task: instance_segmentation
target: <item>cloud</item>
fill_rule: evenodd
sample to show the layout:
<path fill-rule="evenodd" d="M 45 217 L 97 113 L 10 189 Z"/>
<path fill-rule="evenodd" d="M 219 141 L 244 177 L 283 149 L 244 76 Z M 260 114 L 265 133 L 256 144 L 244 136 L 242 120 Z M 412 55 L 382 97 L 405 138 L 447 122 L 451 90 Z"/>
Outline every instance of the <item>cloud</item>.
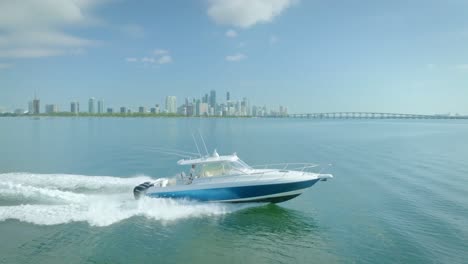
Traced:
<path fill-rule="evenodd" d="M 124 61 L 132 63 L 136 62 L 140 62 L 144 64 L 160 64 L 160 65 L 164 64 L 168 64 L 173 62 L 172 56 L 171 56 L 169 51 L 164 49 L 154 49 L 149 56 L 145 56 L 139 59 L 135 57 L 127 57 Z"/>
<path fill-rule="evenodd" d="M 225 36 L 230 38 L 234 38 L 238 36 L 238 34 L 235 30 L 231 29 L 230 29 L 226 31 Z"/>
<path fill-rule="evenodd" d="M 236 53 L 238 54 L 230 55 L 226 56 L 225 59 L 226 61 L 233 62 L 237 62 L 242 60 L 247 59 L 247 56 L 241 53 Z"/>
<path fill-rule="evenodd" d="M 426 68 L 430 70 L 435 69 L 437 66 L 435 64 L 429 63 L 431 64 L 426 64 Z"/>
<path fill-rule="evenodd" d="M 4 63 L 0 63 L 0 70 L 4 69 L 8 69 L 12 68 L 13 65 L 12 64 Z"/>
<path fill-rule="evenodd" d="M 161 57 L 156 61 L 160 64 L 164 64 L 171 63 L 172 61 L 172 57 L 168 55 L 165 55 Z"/>
<path fill-rule="evenodd" d="M 135 24 L 127 24 L 121 27 L 121 31 L 126 35 L 133 38 L 140 38 L 144 37 L 146 33 L 143 27 L 140 26 Z"/>
<path fill-rule="evenodd" d="M 99 20 L 92 16 L 92 11 L 105 1 L 75 0 L 48 1 L 32 0 L 17 1 L 15 0 L 1 0 L 0 5 L 0 52 L 4 57 L 19 58 L 36 58 L 69 54 L 78 48 L 83 48 L 95 45 L 100 42 L 71 34 L 66 32 L 66 28 L 81 26 L 88 26 L 96 24 Z"/>
<path fill-rule="evenodd" d="M 276 17 L 280 15 L 283 11 L 297 2 L 297 0 L 208 0 L 208 8 L 207 13 L 217 24 L 229 25 L 244 28 L 248 28 L 258 23 L 269 23 Z"/>
<path fill-rule="evenodd" d="M 146 63 L 155 63 L 156 61 L 156 59 L 152 57 L 143 57 L 142 59 L 141 57 L 141 62 Z"/>
<path fill-rule="evenodd" d="M 169 54 L 169 51 L 168 50 L 160 49 L 155 49 L 152 53 L 157 56 Z"/>
<path fill-rule="evenodd" d="M 62 55 L 65 51 L 59 49 L 27 48 L 18 48 L 16 49 L 10 49 L 0 50 L 0 58 L 37 58 L 46 57 L 57 56 Z"/>
<path fill-rule="evenodd" d="M 133 57 L 129 57 L 125 59 L 127 62 L 136 62 L 139 60 L 137 58 Z"/>

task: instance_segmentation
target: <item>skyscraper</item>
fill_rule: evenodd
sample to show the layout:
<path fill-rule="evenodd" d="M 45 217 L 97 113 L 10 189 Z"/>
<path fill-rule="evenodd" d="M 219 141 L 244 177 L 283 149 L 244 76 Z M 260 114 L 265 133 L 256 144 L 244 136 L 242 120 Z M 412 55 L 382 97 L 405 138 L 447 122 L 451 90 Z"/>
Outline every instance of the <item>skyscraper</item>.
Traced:
<path fill-rule="evenodd" d="M 201 101 L 198 99 L 197 98 L 195 105 L 195 116 L 200 116 L 200 107 Z"/>
<path fill-rule="evenodd" d="M 200 116 L 204 116 L 208 115 L 208 104 L 206 103 L 200 103 L 199 108 L 199 114 Z"/>
<path fill-rule="evenodd" d="M 98 113 L 100 114 L 104 113 L 104 103 L 102 99 L 98 101 Z"/>
<path fill-rule="evenodd" d="M 88 112 L 91 114 L 95 113 L 95 99 L 96 98 L 92 97 L 89 99 L 88 106 Z"/>
<path fill-rule="evenodd" d="M 212 107 L 215 111 L 216 109 L 216 92 L 215 90 L 211 90 L 210 92 L 210 96 L 209 100 L 210 99 L 209 103 L 210 107 Z"/>
<path fill-rule="evenodd" d="M 45 105 L 45 111 L 47 114 L 56 113 L 58 112 L 58 106 L 54 104 L 49 104 Z"/>
<path fill-rule="evenodd" d="M 167 96 L 166 98 L 165 105 L 167 114 L 168 113 L 176 113 L 177 111 L 177 109 L 176 96 Z"/>
<path fill-rule="evenodd" d="M 76 114 L 78 114 L 80 110 L 79 109 L 79 102 L 75 101 L 76 102 L 71 102 L 70 107 L 70 112 Z"/>
<path fill-rule="evenodd" d="M 35 99 L 33 101 L 33 114 L 40 114 L 40 100 L 35 97 Z"/>
<path fill-rule="evenodd" d="M 250 104 L 247 98 L 245 97 L 243 98 L 244 110 L 244 115 L 250 116 L 251 115 L 250 108 Z"/>
<path fill-rule="evenodd" d="M 229 102 L 230 100 L 230 92 L 227 92 L 226 95 L 226 101 Z"/>

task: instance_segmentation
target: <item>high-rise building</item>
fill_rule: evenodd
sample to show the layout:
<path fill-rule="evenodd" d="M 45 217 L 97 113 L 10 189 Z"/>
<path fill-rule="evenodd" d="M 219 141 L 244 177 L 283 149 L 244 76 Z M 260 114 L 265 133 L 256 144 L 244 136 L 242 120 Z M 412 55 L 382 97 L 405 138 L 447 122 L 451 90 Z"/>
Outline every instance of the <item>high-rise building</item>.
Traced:
<path fill-rule="evenodd" d="M 176 96 L 167 96 L 166 98 L 165 105 L 167 114 L 168 113 L 177 113 L 177 103 Z"/>
<path fill-rule="evenodd" d="M 200 116 L 200 106 L 201 102 L 198 98 L 195 103 L 195 116 Z"/>
<path fill-rule="evenodd" d="M 98 101 L 98 113 L 100 114 L 104 113 L 104 103 L 102 99 Z"/>
<path fill-rule="evenodd" d="M 199 114 L 200 116 L 204 116 L 208 115 L 208 110 L 209 108 L 208 103 L 200 103 L 199 108 Z"/>
<path fill-rule="evenodd" d="M 95 99 L 96 98 L 92 97 L 89 99 L 88 106 L 88 112 L 91 114 L 95 113 Z"/>
<path fill-rule="evenodd" d="M 113 108 L 107 108 L 107 112 L 108 114 L 112 114 L 113 112 Z"/>
<path fill-rule="evenodd" d="M 216 92 L 215 90 L 211 90 L 210 93 L 209 103 L 210 107 L 212 107 L 215 111 L 216 109 Z"/>
<path fill-rule="evenodd" d="M 120 113 L 123 114 L 127 113 L 127 108 L 125 107 L 120 107 Z"/>
<path fill-rule="evenodd" d="M 242 115 L 246 116 L 250 116 L 251 115 L 250 108 L 250 104 L 247 98 L 245 97 L 243 98 L 244 110 L 244 114 Z"/>
<path fill-rule="evenodd" d="M 45 106 L 45 112 L 48 114 L 53 113 L 57 113 L 58 111 L 58 106 L 54 104 L 48 104 L 46 105 Z"/>
<path fill-rule="evenodd" d="M 146 112 L 146 107 L 142 106 L 140 106 L 139 109 L 139 113 L 146 113 L 147 111 Z"/>
<path fill-rule="evenodd" d="M 159 104 L 156 104 L 155 107 L 155 113 L 158 114 L 160 113 L 160 108 Z"/>
<path fill-rule="evenodd" d="M 33 102 L 33 114 L 40 114 L 40 100 L 38 99 L 34 99 Z"/>
<path fill-rule="evenodd" d="M 226 95 L 226 101 L 229 102 L 230 100 L 230 92 L 227 92 Z"/>
<path fill-rule="evenodd" d="M 255 106 L 252 106 L 252 116 L 256 117 L 257 115 L 257 106 L 253 105 Z"/>
<path fill-rule="evenodd" d="M 80 110 L 79 109 L 79 102 L 75 101 L 76 102 L 71 102 L 70 107 L 70 112 L 76 114 L 78 114 Z"/>

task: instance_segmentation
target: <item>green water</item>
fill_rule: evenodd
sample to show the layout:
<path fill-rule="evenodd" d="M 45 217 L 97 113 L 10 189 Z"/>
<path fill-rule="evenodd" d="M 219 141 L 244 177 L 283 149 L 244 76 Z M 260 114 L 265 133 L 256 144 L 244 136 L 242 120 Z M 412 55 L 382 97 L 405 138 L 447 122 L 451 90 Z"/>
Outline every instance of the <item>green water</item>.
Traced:
<path fill-rule="evenodd" d="M 442 121 L 345 121 L 327 121 L 272 119 L 198 119 L 42 118 L 38 120 L 25 118 L 0 118 L 0 263 L 396 263 L 466 263 L 468 259 L 468 122 L 460 120 Z M 209 149 L 217 148 L 220 155 L 235 152 L 249 164 L 293 162 L 314 162 L 334 165 L 326 171 L 335 175 L 333 180 L 318 183 L 302 195 L 290 201 L 276 205 L 254 204 L 208 204 L 185 201 L 150 199 L 134 201 L 131 191 L 134 185 L 151 178 L 166 177 L 181 172 L 175 162 L 180 158 L 155 152 L 154 146 L 196 151 L 191 134 L 199 130 L 204 136 Z"/>

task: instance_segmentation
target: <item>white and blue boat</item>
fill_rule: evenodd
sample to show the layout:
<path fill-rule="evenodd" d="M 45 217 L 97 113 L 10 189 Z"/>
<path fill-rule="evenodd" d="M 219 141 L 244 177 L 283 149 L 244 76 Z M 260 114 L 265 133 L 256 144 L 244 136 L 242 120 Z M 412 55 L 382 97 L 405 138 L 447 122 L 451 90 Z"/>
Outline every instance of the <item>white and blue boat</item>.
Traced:
<path fill-rule="evenodd" d="M 236 154 L 221 156 L 215 150 L 212 155 L 193 159 L 184 159 L 177 161 L 178 165 L 191 167 L 189 174 L 181 173 L 178 177 L 170 178 L 161 178 L 154 181 L 142 183 L 134 188 L 134 195 L 137 200 L 143 196 L 154 198 L 163 198 L 184 199 L 208 202 L 227 202 L 231 203 L 254 202 L 266 202 L 277 203 L 287 201 L 300 195 L 319 181 L 325 181 L 333 177 L 331 174 L 325 174 L 310 172 L 310 168 L 316 167 L 316 165 L 305 163 L 273 164 L 261 166 L 263 168 L 252 167 L 243 162 Z M 282 167 L 275 169 L 273 165 Z"/>

